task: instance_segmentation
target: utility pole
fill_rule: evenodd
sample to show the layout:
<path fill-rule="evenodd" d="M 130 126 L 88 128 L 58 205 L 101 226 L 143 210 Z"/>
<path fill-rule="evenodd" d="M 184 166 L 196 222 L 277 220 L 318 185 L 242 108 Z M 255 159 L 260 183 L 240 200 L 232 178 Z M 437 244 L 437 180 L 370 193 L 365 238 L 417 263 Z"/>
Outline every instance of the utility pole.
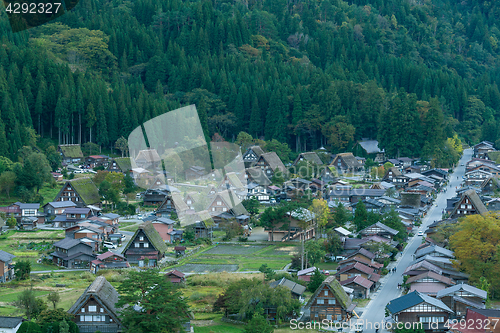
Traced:
<path fill-rule="evenodd" d="M 304 268 L 304 244 L 303 233 L 302 231 L 301 238 L 301 270 L 305 269 Z"/>

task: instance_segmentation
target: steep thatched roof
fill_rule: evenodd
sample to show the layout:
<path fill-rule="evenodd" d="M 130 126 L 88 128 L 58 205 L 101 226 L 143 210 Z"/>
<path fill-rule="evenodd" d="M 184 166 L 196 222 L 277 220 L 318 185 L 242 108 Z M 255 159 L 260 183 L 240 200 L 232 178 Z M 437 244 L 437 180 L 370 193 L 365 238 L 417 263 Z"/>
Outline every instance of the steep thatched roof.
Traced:
<path fill-rule="evenodd" d="M 268 152 L 270 153 L 265 153 L 260 156 L 260 158 L 264 159 L 271 168 L 273 170 L 279 169 L 281 172 L 286 173 L 287 171 L 283 163 L 279 157 L 275 152 Z"/>
<path fill-rule="evenodd" d="M 151 243 L 157 251 L 159 251 L 162 256 L 167 250 L 167 247 L 160 235 L 156 230 L 153 225 L 151 221 L 148 221 L 141 224 L 138 229 L 135 233 L 131 238 L 129 242 L 125 248 L 123 252 L 124 253 L 131 247 L 133 243 L 140 231 L 143 231 L 146 236 Z"/>
<path fill-rule="evenodd" d="M 356 158 L 351 152 L 347 153 L 341 153 L 336 155 L 336 156 L 330 165 L 334 165 L 335 167 L 335 164 L 338 159 L 342 159 L 349 169 L 357 169 L 361 168 L 361 165 Z"/>
<path fill-rule="evenodd" d="M 59 145 L 59 148 L 65 157 L 70 158 L 84 158 L 81 148 L 79 144 L 69 144 L 67 145 Z"/>
<path fill-rule="evenodd" d="M 271 185 L 271 181 L 269 179 L 262 170 L 258 167 L 253 167 L 251 168 L 247 168 L 246 171 L 249 176 L 253 179 L 253 181 L 260 185 L 264 186 Z"/>
<path fill-rule="evenodd" d="M 127 172 L 131 170 L 132 170 L 132 165 L 131 161 L 129 157 L 124 157 L 122 158 L 114 158 L 114 162 L 115 161 L 122 172 Z"/>
<path fill-rule="evenodd" d="M 315 152 L 306 152 L 299 154 L 299 155 L 295 160 L 293 164 L 295 165 L 301 161 L 301 159 L 314 163 L 317 165 L 322 165 L 323 163 L 319 157 Z"/>
<path fill-rule="evenodd" d="M 156 162 L 161 161 L 161 159 L 159 155 L 156 150 L 157 149 L 148 149 L 144 150 L 140 150 L 136 158 L 135 159 L 136 161 L 140 160 L 144 160 L 148 162 Z"/>
<path fill-rule="evenodd" d="M 456 213 L 460 208 L 460 204 L 463 200 L 463 199 L 467 197 L 474 207 L 477 213 L 480 214 L 484 214 L 488 212 L 487 208 L 485 206 L 474 189 L 472 189 L 465 191 L 462 195 L 460 201 L 458 201 L 450 215 L 452 218 L 456 215 L 461 215 Z"/>
<path fill-rule="evenodd" d="M 67 183 L 62 189 L 60 193 L 65 189 L 68 183 L 69 183 L 74 190 L 75 190 L 82 200 L 85 205 L 91 205 L 96 204 L 101 202 L 100 197 L 98 189 L 94 183 L 91 178 L 85 177 L 71 180 L 67 182 Z"/>
<path fill-rule="evenodd" d="M 325 285 L 330 289 L 338 302 L 339 302 L 343 309 L 347 309 L 351 304 L 351 299 L 346 293 L 343 288 L 333 275 L 328 277 L 323 281 L 322 285 L 318 288 L 310 299 L 306 307 L 310 307 L 312 303 L 316 298 Z"/>
<path fill-rule="evenodd" d="M 117 323 L 121 326 L 121 322 L 118 316 L 118 310 L 115 306 L 119 299 L 119 295 L 115 288 L 108 282 L 104 276 L 98 276 L 86 290 L 82 294 L 69 310 L 68 313 L 76 315 L 79 311 L 87 302 L 91 298 L 97 301 L 102 307 L 106 308 L 108 313 L 113 319 Z"/>

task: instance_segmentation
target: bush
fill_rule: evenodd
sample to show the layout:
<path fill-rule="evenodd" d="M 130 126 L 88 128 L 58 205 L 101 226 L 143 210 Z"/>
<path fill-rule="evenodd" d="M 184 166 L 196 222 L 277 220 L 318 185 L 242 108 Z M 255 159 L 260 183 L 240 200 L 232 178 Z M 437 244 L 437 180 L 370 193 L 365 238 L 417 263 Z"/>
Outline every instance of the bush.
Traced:
<path fill-rule="evenodd" d="M 240 236 L 239 238 L 238 236 L 238 241 L 241 242 L 247 242 L 248 240 L 248 238 L 246 237 Z"/>
<path fill-rule="evenodd" d="M 384 275 L 388 274 L 389 273 L 388 269 L 384 268 L 381 269 L 381 274 Z"/>

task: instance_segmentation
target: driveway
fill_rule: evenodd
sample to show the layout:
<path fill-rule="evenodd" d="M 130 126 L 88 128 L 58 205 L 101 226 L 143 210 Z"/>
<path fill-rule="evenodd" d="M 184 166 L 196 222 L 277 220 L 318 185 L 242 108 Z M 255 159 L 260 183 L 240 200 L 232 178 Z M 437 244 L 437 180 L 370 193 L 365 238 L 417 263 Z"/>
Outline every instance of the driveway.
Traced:
<path fill-rule="evenodd" d="M 397 271 L 389 274 L 383 278 L 382 284 L 377 292 L 372 296 L 373 298 L 363 311 L 361 318 L 365 324 L 364 332 L 373 333 L 375 329 L 369 327 L 369 323 L 381 323 L 385 316 L 385 308 L 388 302 L 401 296 L 401 290 L 397 288 L 398 284 L 403 283 L 402 275 L 404 271 L 413 260 L 413 255 L 418 247 L 422 242 L 422 236 L 415 236 L 410 241 L 396 262 L 391 263 L 390 267 L 396 267 Z M 459 166 L 470 160 L 472 155 L 472 149 L 466 149 L 463 154 L 454 173 L 450 175 L 449 180 L 448 191 L 439 193 L 435 201 L 435 204 L 431 207 L 418 230 L 425 231 L 429 225 L 436 221 L 441 220 L 442 214 L 442 210 L 446 208 L 447 200 L 456 195 L 455 191 L 455 187 L 460 187 L 465 171 L 465 166 Z M 389 332 L 382 329 L 381 332 Z"/>

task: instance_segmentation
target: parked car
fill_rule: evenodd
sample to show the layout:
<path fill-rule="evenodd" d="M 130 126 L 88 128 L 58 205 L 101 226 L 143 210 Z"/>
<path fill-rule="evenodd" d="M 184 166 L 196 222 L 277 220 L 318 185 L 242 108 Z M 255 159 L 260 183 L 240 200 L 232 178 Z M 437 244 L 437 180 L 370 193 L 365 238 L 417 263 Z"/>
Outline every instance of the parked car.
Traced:
<path fill-rule="evenodd" d="M 423 236 L 423 231 L 419 231 L 417 235 L 419 236 Z"/>
<path fill-rule="evenodd" d="M 104 241 L 103 244 L 103 246 L 109 249 L 116 249 L 117 247 L 117 245 L 112 243 L 113 242 Z"/>

